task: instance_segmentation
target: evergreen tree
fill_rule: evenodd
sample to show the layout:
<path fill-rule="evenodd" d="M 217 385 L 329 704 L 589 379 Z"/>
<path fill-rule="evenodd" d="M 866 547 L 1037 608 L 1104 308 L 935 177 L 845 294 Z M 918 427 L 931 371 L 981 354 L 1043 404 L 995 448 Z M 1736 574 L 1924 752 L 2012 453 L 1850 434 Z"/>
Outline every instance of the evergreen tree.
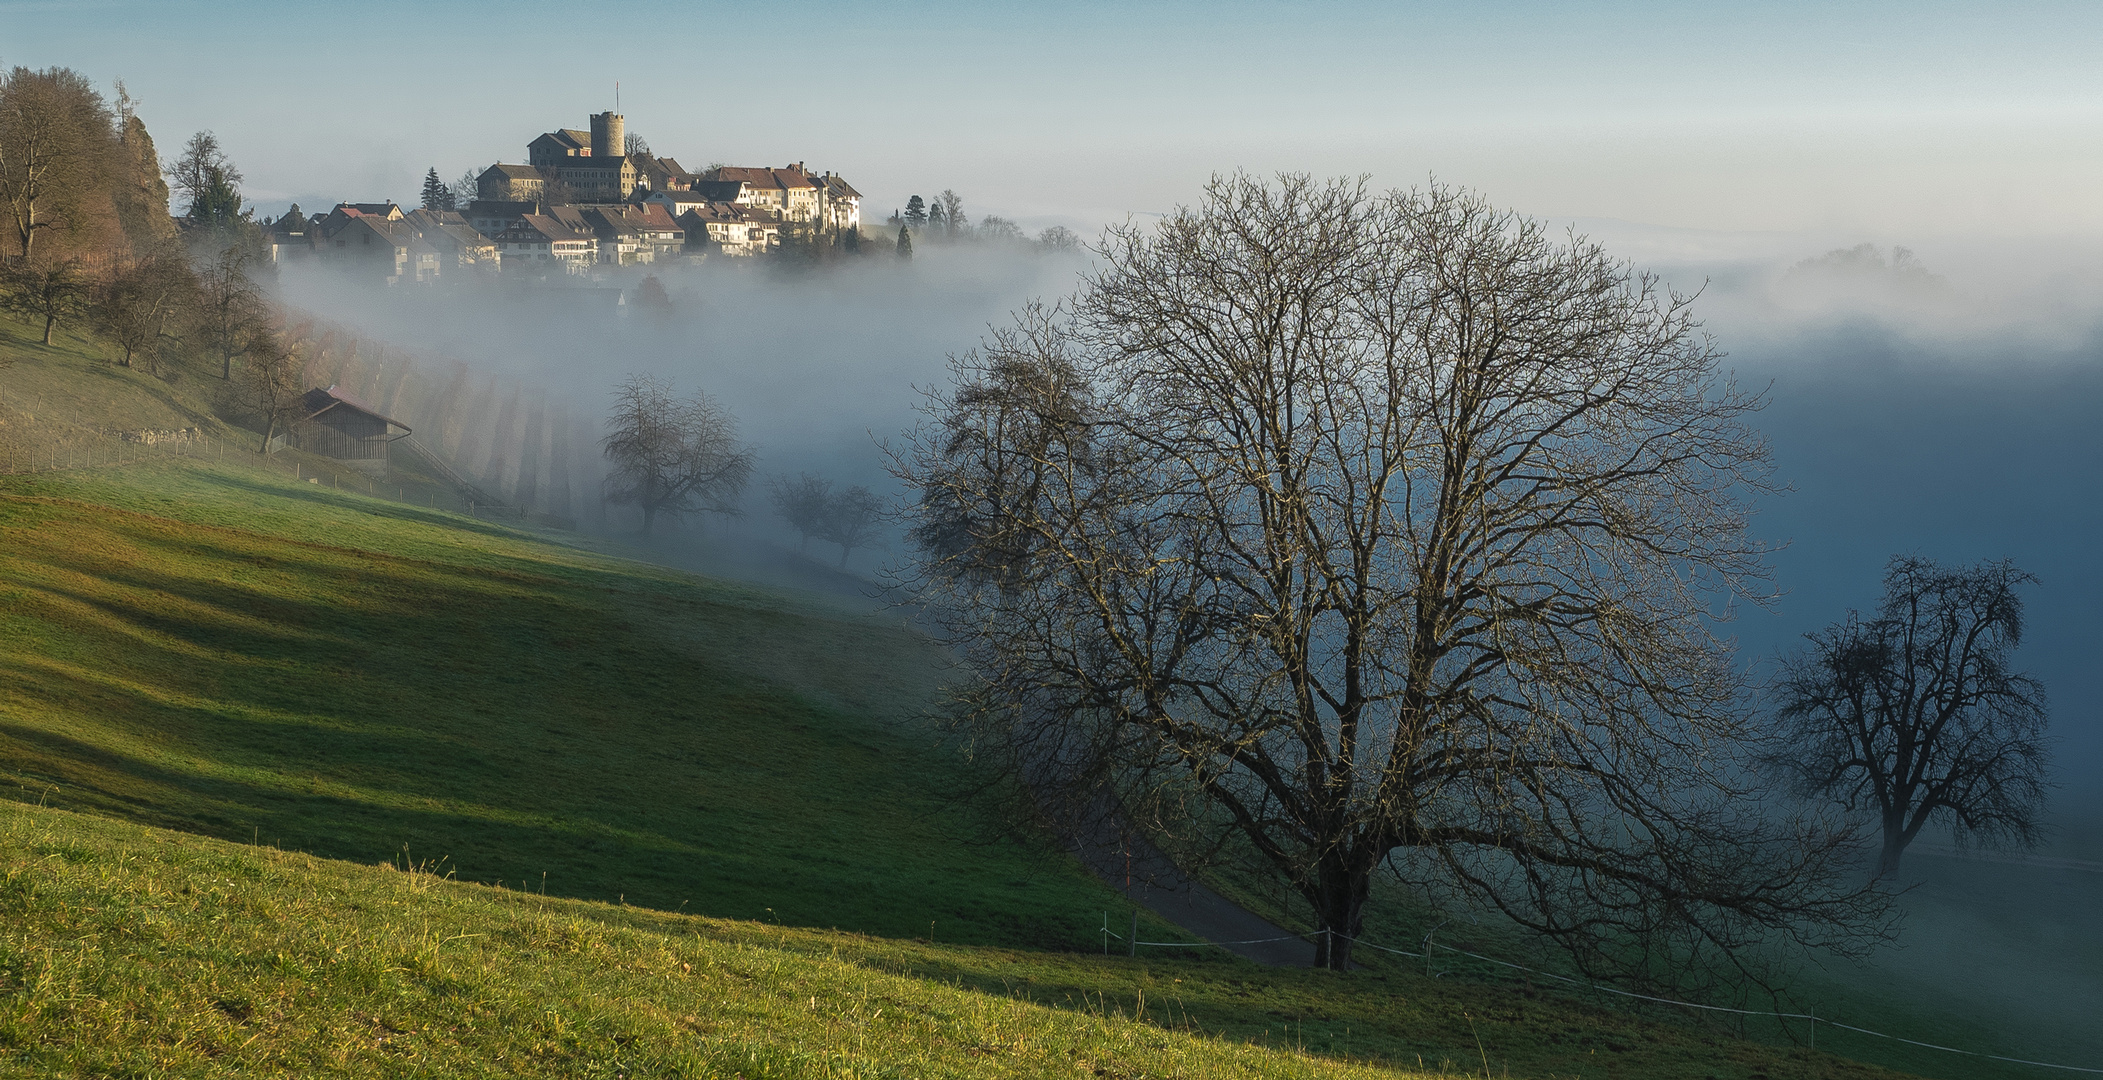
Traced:
<path fill-rule="evenodd" d="M 174 188 L 184 193 L 189 202 L 184 217 L 190 225 L 216 229 L 228 228 L 242 219 L 238 184 L 244 177 L 221 150 L 212 132 L 200 130 L 186 145 L 183 153 L 170 170 Z"/>
<path fill-rule="evenodd" d="M 928 220 L 928 216 L 925 204 L 921 196 L 917 195 L 910 196 L 904 215 L 904 224 L 916 228 L 925 226 Z"/>
<path fill-rule="evenodd" d="M 913 252 L 913 247 L 909 228 L 901 224 L 896 245 L 898 257 L 905 259 L 911 259 Z"/>
<path fill-rule="evenodd" d="M 935 201 L 928 206 L 928 228 L 930 235 L 941 236 L 947 236 L 951 233 L 943 207 L 939 201 Z"/>
<path fill-rule="evenodd" d="M 457 208 L 454 193 L 439 176 L 434 166 L 428 170 L 422 186 L 421 201 L 423 209 L 434 211 L 451 211 Z"/>

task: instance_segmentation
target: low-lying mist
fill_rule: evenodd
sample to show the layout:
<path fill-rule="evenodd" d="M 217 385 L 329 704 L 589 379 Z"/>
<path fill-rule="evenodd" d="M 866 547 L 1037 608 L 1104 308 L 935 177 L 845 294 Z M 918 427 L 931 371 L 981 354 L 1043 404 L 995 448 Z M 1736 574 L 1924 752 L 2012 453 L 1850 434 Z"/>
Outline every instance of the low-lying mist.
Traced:
<path fill-rule="evenodd" d="M 1791 490 L 1762 503 L 1755 530 L 1780 546 L 1773 560 L 1782 597 L 1768 609 L 1742 609 L 1734 626 L 1746 663 L 1761 663 L 1852 609 L 1874 605 L 1885 560 L 1903 552 L 1959 563 L 2006 557 L 2038 576 L 2021 661 L 2048 686 L 2059 739 L 2058 847 L 2069 854 L 2103 857 L 2103 733 L 2093 719 L 2103 700 L 2103 667 L 2089 662 L 2094 613 L 2103 609 L 2103 573 L 2095 553 L 2103 456 L 2103 334 L 2082 261 L 1997 248 L 1955 267 L 1885 248 L 1716 256 L 1634 243 L 1632 253 L 1684 290 L 1704 289 L 1698 304 L 1743 384 L 1768 388 L 1770 404 L 1757 422 L 1772 440 L 1777 475 Z M 886 255 L 796 271 L 726 259 L 694 268 L 632 268 L 592 283 L 484 281 L 386 289 L 292 267 L 280 283 L 288 302 L 428 358 L 453 358 L 499 383 L 507 379 L 569 418 L 578 521 L 585 527 L 634 528 L 621 514 L 596 510 L 594 434 L 617 382 L 644 373 L 714 397 L 737 417 L 742 437 L 759 451 L 759 477 L 809 471 L 895 496 L 876 443 L 914 423 L 920 388 L 946 379 L 945 356 L 967 349 L 1026 300 L 1070 293 L 1087 257 L 973 245 L 927 246 L 908 263 Z M 716 545 L 795 546 L 768 509 L 764 481 L 750 489 L 743 521 L 691 523 L 682 535 Z M 635 288 L 651 273 L 663 283 L 672 308 L 652 311 L 634 303 Z M 858 554 L 851 567 L 869 575 L 901 554 L 896 547 Z M 478 398 L 490 410 L 506 398 L 500 386 Z"/>

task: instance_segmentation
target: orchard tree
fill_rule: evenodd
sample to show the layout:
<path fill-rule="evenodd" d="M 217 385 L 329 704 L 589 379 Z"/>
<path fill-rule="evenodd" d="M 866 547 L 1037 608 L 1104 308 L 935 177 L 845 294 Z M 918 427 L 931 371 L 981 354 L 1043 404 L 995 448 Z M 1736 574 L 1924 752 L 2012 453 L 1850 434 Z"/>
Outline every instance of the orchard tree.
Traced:
<path fill-rule="evenodd" d="M 1875 876 L 1895 875 L 1905 848 L 1931 823 L 1942 822 L 1962 838 L 2033 846 L 2038 838 L 2045 787 L 2047 703 L 2041 683 L 2013 667 L 2013 653 L 2023 638 L 2023 609 L 2017 589 L 2036 580 L 2005 561 L 1952 569 L 1918 557 L 1898 557 L 1886 567 L 1883 602 L 1872 617 L 1854 614 L 1806 638 L 1810 644 L 1788 661 L 1778 703 L 1784 749 L 1769 757 L 1808 795 L 1834 798 L 1848 810 L 1873 814 L 1882 837 Z"/>
<path fill-rule="evenodd" d="M 303 389 L 303 360 L 296 347 L 265 326 L 257 332 L 246 363 L 240 368 L 238 379 L 228 380 L 227 390 L 237 408 L 253 415 L 262 431 L 258 453 L 270 454 L 272 442 L 282 427 L 299 419 L 304 410 Z"/>
<path fill-rule="evenodd" d="M 852 551 L 868 545 L 873 538 L 883 518 L 883 502 L 866 487 L 855 485 L 827 499 L 824 505 L 818 535 L 841 548 L 839 568 L 845 570 Z"/>
<path fill-rule="evenodd" d="M 1711 961 L 1743 965 L 1778 935 L 1848 950 L 1881 900 L 1865 882 L 1842 885 L 1849 833 L 1770 808 L 1749 776 L 1754 729 L 1748 689 L 1710 623 L 1720 597 L 1763 595 L 1764 550 L 1747 535 L 1745 497 L 1767 484 L 1767 447 L 1745 422 L 1761 403 L 1729 381 L 1686 300 L 1588 244 L 1449 188 L 1371 195 L 1360 182 L 1217 177 L 1199 206 L 1107 233 L 1101 264 L 1065 304 L 1031 308 L 953 365 L 954 379 L 894 459 L 909 490 L 925 606 L 977 674 L 959 698 L 980 750 L 1076 808 L 1108 805 L 1183 851 L 1245 849 L 1312 906 L 1319 966 L 1348 968 L 1376 871 L 1388 868 L 1426 899 L 1481 903 L 1563 945 L 1584 970 L 1642 979 L 1691 978 Z"/>
<path fill-rule="evenodd" d="M 739 512 L 738 501 L 753 468 L 754 453 L 737 443 L 733 417 L 703 394 L 679 399 L 669 384 L 646 375 L 630 377 L 617 391 L 602 445 L 612 469 L 607 479 L 607 498 L 611 503 L 639 505 L 644 517 L 643 532 L 649 535 L 657 517 L 707 511 L 733 516 Z"/>
<path fill-rule="evenodd" d="M 69 321 L 87 309 L 92 284 L 77 259 L 56 260 L 40 259 L 0 266 L 0 309 L 25 317 L 43 320 L 42 343 L 50 346 L 55 328 L 62 321 Z"/>
<path fill-rule="evenodd" d="M 177 318 L 194 295 L 197 284 L 183 257 L 169 249 L 124 265 L 102 282 L 92 309 L 98 330 L 122 352 L 121 365 L 132 368 L 142 356 L 153 374 L 159 375 L 164 341 L 178 325 Z"/>
<path fill-rule="evenodd" d="M 236 243 L 219 251 L 197 273 L 198 288 L 195 321 L 200 346 L 220 362 L 222 380 L 231 381 L 235 361 L 258 350 L 273 347 L 266 332 L 270 313 L 261 291 L 248 272 L 255 253 L 248 245 Z M 297 215 L 298 208 L 295 203 L 288 216 Z"/>
<path fill-rule="evenodd" d="M 772 501 L 778 515 L 800 535 L 800 550 L 807 550 L 809 539 L 822 534 L 827 526 L 827 512 L 831 499 L 831 482 L 813 473 L 805 472 L 795 477 L 777 475 L 770 483 Z"/>

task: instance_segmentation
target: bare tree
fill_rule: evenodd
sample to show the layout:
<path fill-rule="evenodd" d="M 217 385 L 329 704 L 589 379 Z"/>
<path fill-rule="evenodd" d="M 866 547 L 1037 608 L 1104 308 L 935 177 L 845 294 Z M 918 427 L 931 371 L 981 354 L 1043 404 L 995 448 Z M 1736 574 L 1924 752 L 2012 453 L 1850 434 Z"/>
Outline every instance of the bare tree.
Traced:
<path fill-rule="evenodd" d="M 601 442 L 613 468 L 607 480 L 607 499 L 615 504 L 638 504 L 644 515 L 643 532 L 650 533 L 659 514 L 673 516 L 702 511 L 733 515 L 739 512 L 738 500 L 753 468 L 754 453 L 737 445 L 732 416 L 704 395 L 676 398 L 670 385 L 649 376 L 635 376 L 624 382 L 615 395 L 615 405 L 607 419 L 608 433 Z"/>
<path fill-rule="evenodd" d="M 1370 196 L 1361 183 L 1231 177 L 1209 184 L 1202 206 L 1108 234 L 1102 263 L 1067 307 L 1033 308 L 955 364 L 955 378 L 894 460 L 917 495 L 913 525 L 928 606 L 981 677 L 960 693 L 982 747 L 1043 788 L 1100 782 L 1130 821 L 1188 849 L 1230 835 L 1307 900 L 1316 914 L 1318 964 L 1347 967 L 1376 869 L 1386 866 L 1427 894 L 1480 901 L 1562 944 L 1585 969 L 1663 979 L 1716 957 L 1738 964 L 1776 933 L 1847 949 L 1879 901 L 1870 888 L 1839 886 L 1848 834 L 1777 814 L 1743 776 L 1750 721 L 1746 689 L 1709 622 L 1720 598 L 1758 594 L 1764 555 L 1746 534 L 1743 495 L 1765 483 L 1766 446 L 1743 422 L 1760 403 L 1729 383 L 1686 301 L 1581 240 L 1553 243 L 1541 226 L 1449 189 Z"/>
<path fill-rule="evenodd" d="M 480 198 L 480 189 L 479 178 L 482 171 L 470 168 L 454 181 L 451 186 L 456 206 L 463 208 Z"/>
<path fill-rule="evenodd" d="M 2036 580 L 2004 560 L 1956 570 L 1917 557 L 1898 557 L 1886 567 L 1883 602 L 1871 619 L 1855 614 L 1807 638 L 1810 645 L 1789 660 L 1778 703 L 1785 748 L 1768 759 L 1794 778 L 1803 794 L 1836 798 L 1847 810 L 1873 812 L 1883 837 L 1875 875 L 1895 875 L 1905 848 L 1932 822 L 1943 821 L 1961 837 L 2035 845 L 2045 785 L 2047 704 L 2041 683 L 2011 666 L 2024 626 L 2018 588 Z"/>
<path fill-rule="evenodd" d="M 115 143 L 109 106 L 84 77 L 70 69 L 55 68 L 39 71 L 17 66 L 0 79 L 0 206 L 5 209 L 18 256 L 26 260 L 34 256 L 34 243 L 45 230 L 74 228 L 86 197 L 104 180 L 103 172 Z"/>
<path fill-rule="evenodd" d="M 870 544 L 883 517 L 883 503 L 868 488 L 856 485 L 826 500 L 819 536 L 841 548 L 839 567 L 844 570 L 852 551 Z"/>
<path fill-rule="evenodd" d="M 95 323 L 102 334 L 122 350 L 122 366 L 131 367 L 143 356 L 153 374 L 159 375 L 162 346 L 183 303 L 193 291 L 196 283 L 180 255 L 165 251 L 123 266 L 104 280 L 94 304 Z"/>
<path fill-rule="evenodd" d="M 1035 242 L 1040 249 L 1053 252 L 1070 251 L 1080 248 L 1081 238 L 1071 230 L 1063 226 L 1052 226 L 1040 231 Z"/>
<path fill-rule="evenodd" d="M 831 482 L 813 473 L 805 472 L 795 477 L 775 476 L 770 483 L 770 494 L 778 515 L 800 534 L 801 550 L 807 550 L 809 540 L 823 532 L 826 526 L 827 507 L 831 500 Z"/>
<path fill-rule="evenodd" d="M 260 289 L 248 274 L 248 266 L 255 256 L 250 246 L 238 243 L 221 250 L 198 275 L 199 294 L 196 315 L 200 344 L 221 362 L 221 380 L 231 380 L 235 360 L 270 344 L 267 332 L 269 312 Z"/>
<path fill-rule="evenodd" d="M 50 346 L 55 328 L 61 320 L 68 320 L 86 310 L 91 284 L 78 259 L 40 260 L 0 267 L 0 309 L 29 318 L 44 320 L 42 343 Z"/>
<path fill-rule="evenodd" d="M 281 427 L 298 419 L 303 409 L 303 362 L 296 345 L 267 327 L 259 328 L 238 378 L 227 384 L 237 407 L 254 414 L 261 430 L 259 453 L 268 454 Z"/>
<path fill-rule="evenodd" d="M 954 238 L 968 231 L 969 221 L 962 209 L 963 199 L 951 189 L 945 189 L 932 201 L 943 209 L 944 235 L 950 238 Z"/>

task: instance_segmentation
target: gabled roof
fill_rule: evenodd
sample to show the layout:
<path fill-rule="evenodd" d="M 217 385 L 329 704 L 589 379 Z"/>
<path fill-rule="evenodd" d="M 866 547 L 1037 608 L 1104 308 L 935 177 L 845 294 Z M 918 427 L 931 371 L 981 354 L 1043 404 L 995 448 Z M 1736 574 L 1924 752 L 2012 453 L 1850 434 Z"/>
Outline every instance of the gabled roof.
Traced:
<path fill-rule="evenodd" d="M 590 232 L 575 230 L 553 217 L 539 214 L 526 214 L 520 216 L 514 224 L 499 238 L 514 241 L 530 241 L 537 238 L 553 242 L 589 241 L 595 239 Z"/>
<path fill-rule="evenodd" d="M 591 227 L 583 215 L 583 211 L 578 207 L 567 205 L 550 206 L 546 212 L 546 216 L 551 217 L 573 231 L 583 232 L 590 231 Z"/>
<path fill-rule="evenodd" d="M 782 168 L 722 166 L 715 171 L 711 179 L 722 181 L 742 181 L 759 190 L 777 190 L 816 189 L 819 183 L 799 166 L 793 165 Z"/>
<path fill-rule="evenodd" d="M 585 156 L 590 154 L 592 145 L 590 133 L 573 129 L 559 129 L 540 135 L 529 144 L 529 148 L 547 142 L 560 149 L 572 151 Z"/>
<path fill-rule="evenodd" d="M 834 175 L 827 175 L 824 179 L 826 183 L 828 194 L 833 197 L 862 198 L 861 194 L 847 183 L 842 176 Z"/>
<path fill-rule="evenodd" d="M 626 216 L 623 210 L 614 208 L 593 208 L 583 212 L 583 218 L 594 233 L 602 237 L 612 236 L 616 237 L 637 235 L 639 231 L 634 224 L 626 220 Z"/>
<path fill-rule="evenodd" d="M 530 201 L 473 200 L 468 204 L 463 216 L 472 217 L 501 217 L 514 218 L 523 214 L 535 212 L 538 203 Z"/>
<path fill-rule="evenodd" d="M 691 229 L 690 218 L 695 223 L 707 224 L 742 223 L 773 225 L 777 223 L 774 215 L 748 206 L 726 202 L 706 202 L 686 211 L 678 219 L 681 224 Z"/>
<path fill-rule="evenodd" d="M 668 209 L 662 203 L 645 203 L 633 209 L 631 220 L 646 230 L 673 231 L 679 228 Z"/>
<path fill-rule="evenodd" d="M 333 409 L 346 409 L 364 414 L 401 429 L 405 434 L 411 431 L 409 426 L 378 413 L 347 393 L 332 385 L 325 389 L 313 389 L 306 392 L 301 399 L 305 414 L 304 419 L 310 420 Z"/>
<path fill-rule="evenodd" d="M 543 179 L 535 166 L 526 165 L 497 163 L 485 170 L 479 177 L 487 178 L 493 172 L 506 179 Z"/>

